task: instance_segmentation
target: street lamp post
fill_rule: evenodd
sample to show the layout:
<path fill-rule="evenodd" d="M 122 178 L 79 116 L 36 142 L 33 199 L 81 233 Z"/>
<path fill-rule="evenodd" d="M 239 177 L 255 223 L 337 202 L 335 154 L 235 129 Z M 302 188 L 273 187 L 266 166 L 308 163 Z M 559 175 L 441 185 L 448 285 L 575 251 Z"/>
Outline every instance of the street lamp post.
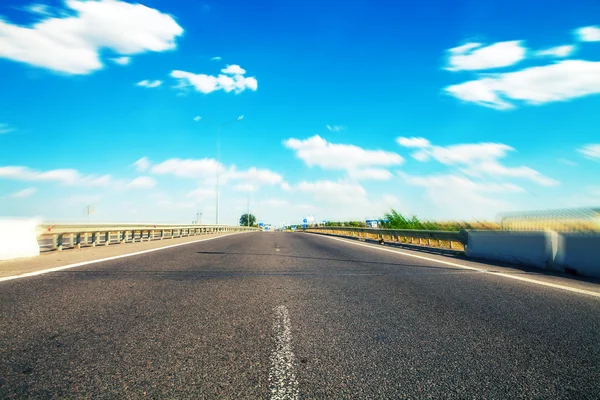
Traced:
<path fill-rule="evenodd" d="M 244 117 L 243 115 L 238 116 L 236 120 L 227 122 L 222 124 L 218 126 L 217 133 L 217 164 L 216 169 L 217 167 L 216 176 L 216 224 L 219 225 L 219 214 L 220 216 L 219 209 L 220 199 L 219 186 L 220 164 L 220 135 L 222 127 L 229 125 L 236 122 L 242 121 Z"/>
<path fill-rule="evenodd" d="M 248 184 L 248 188 L 247 203 L 247 225 L 249 228 L 250 224 L 250 184 Z"/>
<path fill-rule="evenodd" d="M 221 124 L 218 128 L 217 133 L 217 161 L 216 170 L 217 168 L 216 175 L 216 225 L 219 225 L 219 190 L 220 158 L 220 138 Z"/>

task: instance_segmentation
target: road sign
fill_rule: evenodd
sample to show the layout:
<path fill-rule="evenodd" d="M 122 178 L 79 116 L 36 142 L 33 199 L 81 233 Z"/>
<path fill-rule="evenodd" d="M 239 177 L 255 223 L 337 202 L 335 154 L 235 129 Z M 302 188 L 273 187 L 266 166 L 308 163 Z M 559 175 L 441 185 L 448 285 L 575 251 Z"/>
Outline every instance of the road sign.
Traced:
<path fill-rule="evenodd" d="M 303 224 L 305 224 L 309 221 L 306 219 L 307 218 L 303 219 Z"/>
<path fill-rule="evenodd" d="M 302 227 L 305 229 L 306 229 L 308 225 L 305 223 L 301 225 L 303 226 Z"/>

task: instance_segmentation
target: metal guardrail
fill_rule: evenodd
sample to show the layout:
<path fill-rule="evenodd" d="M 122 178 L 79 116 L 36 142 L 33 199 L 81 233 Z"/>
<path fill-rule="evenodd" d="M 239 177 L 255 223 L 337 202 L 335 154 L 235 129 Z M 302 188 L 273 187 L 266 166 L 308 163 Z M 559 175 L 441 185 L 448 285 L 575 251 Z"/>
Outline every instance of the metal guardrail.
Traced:
<path fill-rule="evenodd" d="M 60 251 L 64 248 L 74 248 L 102 246 L 107 246 L 113 244 L 120 244 L 194 236 L 204 234 L 234 232 L 258 231 L 258 228 L 238 226 L 212 225 L 183 225 L 161 224 L 43 224 L 38 226 L 38 241 L 41 251 L 53 250 Z"/>
<path fill-rule="evenodd" d="M 463 230 L 458 232 L 452 231 L 412 230 L 385 229 L 371 228 L 339 227 L 307 227 L 304 231 L 308 232 L 329 234 L 341 236 L 354 237 L 361 239 L 374 239 L 392 242 L 406 243 L 424 245 L 434 247 L 447 247 L 451 249 L 461 250 L 466 247 L 468 238 L 467 232 Z"/>

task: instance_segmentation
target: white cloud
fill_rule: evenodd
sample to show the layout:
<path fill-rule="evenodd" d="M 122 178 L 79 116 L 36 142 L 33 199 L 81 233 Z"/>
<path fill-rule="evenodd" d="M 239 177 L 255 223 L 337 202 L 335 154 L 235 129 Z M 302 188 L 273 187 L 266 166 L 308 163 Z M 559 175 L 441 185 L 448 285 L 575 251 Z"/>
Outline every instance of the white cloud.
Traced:
<path fill-rule="evenodd" d="M 524 189 L 517 185 L 510 183 L 504 183 L 475 181 L 463 176 L 455 174 L 442 174 L 423 176 L 410 175 L 399 171 L 398 174 L 406 182 L 412 185 L 429 188 L 434 187 L 443 188 L 447 188 L 451 187 L 457 190 L 468 190 L 480 192 L 497 193 L 509 192 L 518 193 L 524 192 Z"/>
<path fill-rule="evenodd" d="M 123 56 L 122 57 L 112 58 L 110 59 L 115 63 L 121 65 L 128 65 L 131 61 L 131 57 Z"/>
<path fill-rule="evenodd" d="M 384 205 L 386 209 L 395 208 L 397 208 L 400 204 L 401 206 L 401 201 L 395 196 L 391 194 L 383 194 L 381 200 L 381 201 Z"/>
<path fill-rule="evenodd" d="M 287 182 L 282 182 L 280 186 L 281 190 L 286 191 L 290 191 L 291 189 L 291 185 Z"/>
<path fill-rule="evenodd" d="M 575 46 L 571 45 L 565 45 L 542 50 L 536 52 L 535 54 L 538 56 L 547 56 L 561 58 L 567 57 L 572 54 L 575 50 Z"/>
<path fill-rule="evenodd" d="M 84 176 L 79 180 L 78 184 L 86 186 L 95 187 L 107 187 L 115 183 L 110 175 L 103 175 L 99 177 L 92 175 L 88 176 Z"/>
<path fill-rule="evenodd" d="M 322 181 L 309 182 L 303 181 L 294 186 L 294 190 L 310 194 L 318 201 L 326 203 L 333 203 L 337 204 L 342 203 L 354 203 L 366 200 L 366 190 L 359 184 L 350 182 L 322 180 Z"/>
<path fill-rule="evenodd" d="M 343 131 L 341 130 L 346 129 L 342 126 L 336 125 L 326 125 L 326 127 L 329 131 L 336 132 Z"/>
<path fill-rule="evenodd" d="M 405 137 L 398 137 L 397 139 L 397 143 L 402 146 L 410 148 L 425 148 L 430 146 L 430 142 L 426 139 L 421 137 L 413 137 L 409 138 Z"/>
<path fill-rule="evenodd" d="M 15 129 L 10 127 L 8 124 L 0 123 L 0 134 L 4 134 L 9 133 L 14 131 Z"/>
<path fill-rule="evenodd" d="M 480 43 L 466 43 L 466 44 L 453 48 L 452 48 L 447 51 L 454 55 L 458 55 L 465 54 L 472 50 L 473 50 L 482 46 L 482 44 Z"/>
<path fill-rule="evenodd" d="M 465 144 L 451 145 L 446 147 L 438 146 L 431 146 L 415 152 L 412 156 L 419 161 L 427 161 L 432 158 L 441 163 L 446 165 L 457 164 L 469 164 L 475 162 L 492 160 L 504 157 L 510 151 L 515 150 L 507 145 L 499 143 L 474 143 L 472 144 Z"/>
<path fill-rule="evenodd" d="M 26 10 L 34 14 L 45 16 L 50 16 L 54 13 L 51 12 L 51 7 L 47 5 L 43 4 L 32 4 L 24 8 Z"/>
<path fill-rule="evenodd" d="M 245 71 L 238 65 L 231 65 L 222 70 L 223 74 L 216 76 L 201 74 L 196 74 L 189 72 L 179 70 L 175 70 L 171 72 L 170 76 L 179 80 L 178 88 L 183 88 L 191 86 L 200 92 L 207 94 L 218 90 L 222 90 L 226 92 L 231 92 L 240 93 L 246 90 L 256 91 L 258 86 L 257 78 L 251 77 L 244 77 Z"/>
<path fill-rule="evenodd" d="M 246 183 L 239 183 L 241 184 L 234 185 L 232 189 L 235 191 L 244 192 L 253 192 L 258 191 L 259 187 L 255 185 Z"/>
<path fill-rule="evenodd" d="M 142 80 L 135 85 L 148 88 L 155 88 L 161 85 L 162 83 L 162 81 L 158 80 L 151 81 L 147 80 Z"/>
<path fill-rule="evenodd" d="M 487 175 L 497 177 L 509 177 L 526 179 L 543 186 L 557 186 L 559 182 L 551 178 L 545 176 L 533 169 L 525 166 L 515 167 L 507 167 L 502 165 L 495 161 L 487 161 L 461 170 L 465 173 L 472 176 L 478 176 Z"/>
<path fill-rule="evenodd" d="M 197 116 L 192 119 L 196 122 L 199 122 L 202 118 L 201 116 Z"/>
<path fill-rule="evenodd" d="M 575 166 L 578 164 L 568 159 L 562 158 L 560 158 L 556 160 L 564 165 L 571 166 Z"/>
<path fill-rule="evenodd" d="M 216 195 L 216 190 L 209 188 L 203 187 L 201 187 L 191 191 L 187 194 L 187 197 L 192 199 L 196 201 L 204 201 L 210 199 L 214 199 Z"/>
<path fill-rule="evenodd" d="M 230 75 L 244 75 L 246 74 L 246 70 L 245 70 L 238 65 L 228 65 L 227 67 L 221 70 L 222 73 Z"/>
<path fill-rule="evenodd" d="M 585 42 L 589 42 L 600 41 L 600 27 L 596 26 L 587 26 L 589 27 L 584 27 L 576 29 L 575 33 L 579 40 Z"/>
<path fill-rule="evenodd" d="M 284 146 L 295 151 L 297 157 L 305 162 L 308 167 L 318 166 L 324 169 L 335 170 L 357 170 L 367 167 L 378 166 L 380 167 L 398 165 L 402 164 L 404 160 L 401 156 L 396 153 L 379 150 L 367 150 L 354 145 L 329 143 L 324 139 L 317 135 L 303 140 L 291 138 L 283 142 Z"/>
<path fill-rule="evenodd" d="M 104 67 L 99 55 L 107 50 L 120 55 L 128 56 L 149 51 L 159 52 L 176 48 L 175 39 L 182 34 L 183 30 L 171 16 L 140 4 L 134 4 L 113 0 L 90 1 L 66 0 L 65 5 L 73 15 L 60 18 L 48 18 L 30 27 L 24 27 L 0 20 L 0 57 L 68 74 L 88 74 Z"/>
<path fill-rule="evenodd" d="M 214 61 L 218 61 L 222 60 L 222 57 L 218 56 L 214 56 L 216 57 L 213 57 L 209 60 Z"/>
<path fill-rule="evenodd" d="M 348 177 L 355 180 L 378 180 L 382 181 L 392 179 L 393 175 L 390 171 L 386 169 L 372 168 L 368 168 L 364 169 L 354 169 L 348 171 Z"/>
<path fill-rule="evenodd" d="M 559 184 L 559 182 L 543 175 L 534 169 L 525 166 L 515 167 L 507 167 L 500 164 L 497 160 L 502 158 L 515 149 L 505 144 L 499 143 L 483 142 L 485 143 L 472 143 L 452 145 L 446 147 L 434 145 L 421 149 L 412 155 L 416 160 L 423 162 L 433 159 L 445 165 L 463 165 L 462 172 L 470 176 L 480 177 L 484 176 L 520 178 L 529 180 L 543 186 L 554 186 Z"/>
<path fill-rule="evenodd" d="M 271 215 L 277 215 L 276 221 L 284 221 L 292 223 L 300 223 L 305 216 L 309 213 L 314 216 L 316 221 L 327 220 L 333 221 L 356 220 L 381 216 L 392 208 L 399 209 L 402 205 L 400 201 L 395 195 L 388 193 L 381 194 L 369 191 L 355 182 L 341 180 L 335 181 L 325 180 L 317 181 L 303 181 L 293 186 L 293 193 L 294 203 L 283 203 L 281 208 L 274 210 L 270 207 L 263 213 L 263 201 L 260 202 L 261 220 L 269 221 Z"/>
<path fill-rule="evenodd" d="M 577 150 L 582 154 L 587 158 L 594 160 L 600 161 L 600 143 L 598 144 L 589 144 L 584 146 Z"/>
<path fill-rule="evenodd" d="M 499 42 L 485 47 L 480 43 L 470 43 L 454 48 L 448 50 L 450 54 L 447 69 L 451 71 L 472 70 L 481 70 L 511 66 L 526 58 L 526 49 L 521 45 L 521 41 L 507 41 L 505 42 Z"/>
<path fill-rule="evenodd" d="M 254 167 L 245 170 L 237 170 L 234 168 L 230 168 L 224 175 L 224 180 L 231 180 L 244 181 L 244 182 L 256 185 L 276 185 L 283 182 L 283 177 L 278 173 L 265 169 L 258 169 Z"/>
<path fill-rule="evenodd" d="M 22 166 L 5 166 L 0 168 L 0 178 L 24 181 L 40 181 L 57 182 L 64 185 L 104 186 L 108 186 L 112 182 L 112 178 L 108 175 L 99 176 L 93 175 L 83 175 L 76 170 L 72 169 L 59 169 L 44 171 L 38 171 Z"/>
<path fill-rule="evenodd" d="M 219 180 L 221 184 L 225 184 L 230 181 L 235 181 L 256 186 L 267 185 L 275 185 L 283 183 L 283 177 L 277 173 L 267 169 L 261 169 L 253 167 L 246 170 L 239 170 L 234 166 L 227 167 L 222 164 L 217 163 L 215 159 L 183 159 L 173 158 L 152 166 L 150 173 L 161 175 L 173 175 L 181 178 L 198 179 L 202 180 L 206 184 L 212 184 L 216 179 L 217 165 L 220 172 Z"/>
<path fill-rule="evenodd" d="M 282 199 L 268 199 L 263 201 L 262 202 L 261 200 L 260 205 L 264 207 L 281 207 L 286 206 L 290 203 L 286 200 Z"/>
<path fill-rule="evenodd" d="M 150 177 L 146 176 L 142 176 L 134 179 L 130 182 L 127 184 L 127 188 L 132 189 L 150 189 L 155 187 L 156 185 L 156 180 Z"/>
<path fill-rule="evenodd" d="M 157 201 L 157 204 L 162 207 L 160 208 L 166 207 L 172 209 L 194 209 L 196 206 L 193 201 L 183 201 L 168 199 L 165 199 Z"/>
<path fill-rule="evenodd" d="M 462 100 L 475 103 L 479 105 L 500 110 L 509 109 L 516 106 L 508 100 L 522 101 L 528 104 L 538 105 L 550 102 L 565 101 L 575 98 L 600 93 L 600 62 L 596 62 L 581 60 L 567 60 L 544 66 L 527 68 L 516 72 L 483 75 L 480 79 L 450 86 L 445 89 L 447 93 Z"/>
<path fill-rule="evenodd" d="M 172 158 L 158 164 L 153 165 L 150 170 L 151 173 L 161 175 L 170 174 L 182 178 L 204 178 L 216 176 L 217 168 L 218 166 L 221 172 L 224 168 L 223 165 L 217 162 L 216 160 L 207 158 L 199 159 L 186 159 Z"/>
<path fill-rule="evenodd" d="M 447 174 L 424 176 L 415 176 L 399 173 L 399 175 L 407 184 L 424 188 L 425 209 L 436 210 L 432 214 L 441 214 L 442 218 L 452 218 L 469 220 L 482 217 L 489 218 L 510 208 L 510 204 L 498 197 L 502 194 L 520 193 L 524 190 L 518 186 L 508 183 L 495 183 L 477 182 L 456 174 Z"/>
<path fill-rule="evenodd" d="M 75 195 L 70 195 L 63 199 L 64 203 L 70 207 L 81 207 L 95 204 L 101 201 L 102 196 L 98 194 L 73 194 Z"/>
<path fill-rule="evenodd" d="M 9 195 L 9 197 L 14 198 L 26 198 L 31 196 L 37 192 L 37 188 L 33 187 L 31 187 L 16 192 Z"/>
<path fill-rule="evenodd" d="M 600 186 L 589 186 L 585 188 L 580 188 L 577 191 L 569 193 L 569 195 L 559 199 L 561 201 L 561 205 L 566 208 L 582 207 L 591 208 L 598 208 L 598 199 L 600 199 Z"/>
<path fill-rule="evenodd" d="M 147 171 L 151 164 L 150 160 L 146 157 L 142 157 L 134 163 L 133 164 L 139 172 L 143 172 Z"/>
<path fill-rule="evenodd" d="M 300 210 L 308 211 L 312 211 L 315 210 L 315 206 L 314 205 L 306 204 L 298 204 L 294 206 L 294 207 Z"/>

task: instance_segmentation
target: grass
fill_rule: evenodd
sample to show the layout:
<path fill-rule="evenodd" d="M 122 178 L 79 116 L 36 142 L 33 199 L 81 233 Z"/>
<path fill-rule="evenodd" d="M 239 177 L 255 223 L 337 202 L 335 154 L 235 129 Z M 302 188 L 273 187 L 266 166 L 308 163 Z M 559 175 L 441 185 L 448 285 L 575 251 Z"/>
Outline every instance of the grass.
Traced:
<path fill-rule="evenodd" d="M 416 216 L 409 217 L 403 215 L 392 209 L 379 220 L 379 227 L 391 229 L 420 230 L 431 230 L 458 231 L 466 229 L 499 230 L 501 226 L 497 223 L 484 221 L 466 222 L 449 221 L 445 222 L 425 221 L 421 220 Z M 337 222 L 329 221 L 324 226 L 357 227 L 366 227 L 365 221 L 355 221 Z"/>

